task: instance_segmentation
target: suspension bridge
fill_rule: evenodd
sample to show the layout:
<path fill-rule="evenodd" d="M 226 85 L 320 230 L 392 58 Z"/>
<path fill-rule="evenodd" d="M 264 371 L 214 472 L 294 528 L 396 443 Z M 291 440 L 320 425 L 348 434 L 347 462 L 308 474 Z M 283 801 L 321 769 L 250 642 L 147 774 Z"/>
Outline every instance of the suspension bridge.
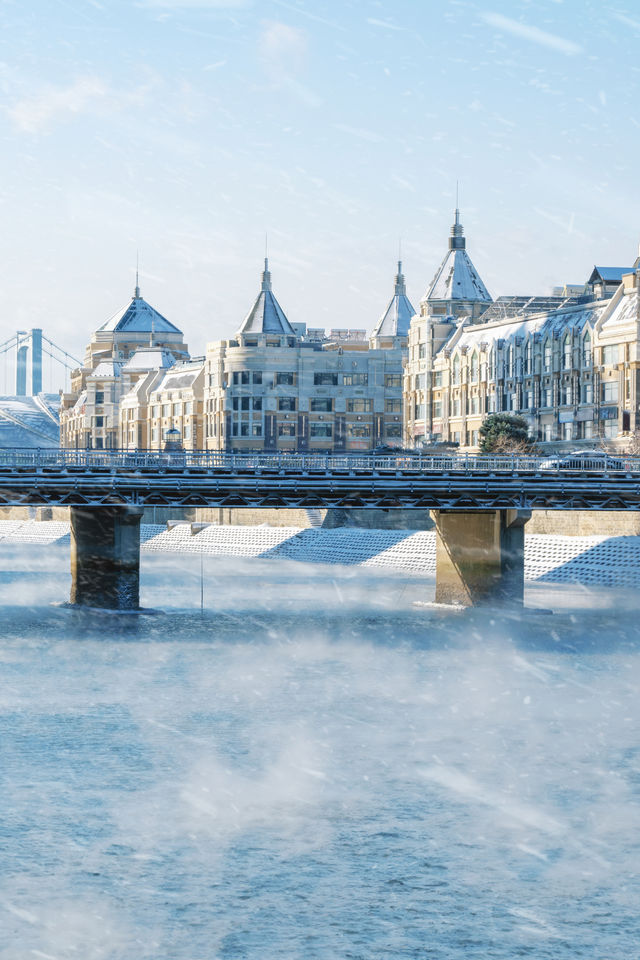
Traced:
<path fill-rule="evenodd" d="M 14 393 L 10 394 L 8 388 L 8 378 L 5 369 L 5 394 L 18 397 L 35 396 L 43 392 L 43 356 L 47 356 L 67 373 L 82 365 L 80 361 L 47 337 L 39 327 L 28 330 L 19 330 L 0 345 L 0 355 L 4 355 L 7 360 L 15 350 L 14 367 L 15 377 L 13 381 L 15 385 Z"/>

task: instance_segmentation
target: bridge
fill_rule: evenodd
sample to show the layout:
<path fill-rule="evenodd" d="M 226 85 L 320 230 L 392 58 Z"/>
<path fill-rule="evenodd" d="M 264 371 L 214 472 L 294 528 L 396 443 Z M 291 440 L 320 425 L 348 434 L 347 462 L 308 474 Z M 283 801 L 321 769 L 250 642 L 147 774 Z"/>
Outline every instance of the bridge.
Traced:
<path fill-rule="evenodd" d="M 431 509 L 436 523 L 436 602 L 467 605 L 498 600 L 522 604 L 524 527 L 532 509 L 559 510 L 640 510 L 640 457 L 598 457 L 575 464 L 556 458 L 493 456 L 431 456 L 234 455 L 209 451 L 190 452 L 39 450 L 0 450 L 0 505 L 69 505 L 71 520 L 72 585 L 71 602 L 83 606 L 137 609 L 139 604 L 139 526 L 144 506 L 384 509 Z"/>

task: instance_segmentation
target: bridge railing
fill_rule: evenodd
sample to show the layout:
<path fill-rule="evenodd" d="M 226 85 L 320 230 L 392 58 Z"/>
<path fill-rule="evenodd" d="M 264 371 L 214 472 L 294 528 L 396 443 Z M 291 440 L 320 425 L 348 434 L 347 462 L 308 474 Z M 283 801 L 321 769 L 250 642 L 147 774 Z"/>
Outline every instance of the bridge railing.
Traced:
<path fill-rule="evenodd" d="M 102 471 L 129 472 L 139 470 L 173 470 L 276 471 L 286 474 L 317 472 L 326 474 L 356 471 L 374 472 L 429 473 L 466 473 L 617 474 L 640 473 L 640 457 L 599 454 L 574 456 L 558 454 L 551 457 L 471 454 L 435 455 L 398 453 L 381 455 L 365 454 L 232 454 L 216 451 L 183 451 L 177 452 L 8 448 L 0 450 L 0 469 L 39 470 L 89 469 Z"/>

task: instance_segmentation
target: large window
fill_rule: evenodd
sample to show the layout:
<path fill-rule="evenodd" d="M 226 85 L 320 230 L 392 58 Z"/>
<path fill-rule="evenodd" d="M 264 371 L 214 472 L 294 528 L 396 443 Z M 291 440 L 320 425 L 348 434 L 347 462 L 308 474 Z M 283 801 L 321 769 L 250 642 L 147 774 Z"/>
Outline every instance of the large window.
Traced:
<path fill-rule="evenodd" d="M 618 401 L 619 397 L 619 386 L 618 381 L 607 381 L 602 383 L 601 388 L 601 401 L 607 403 L 613 403 Z"/>
<path fill-rule="evenodd" d="M 295 376 L 293 372 L 277 372 L 275 375 L 275 385 L 277 386 L 282 385 L 293 386 L 295 381 Z"/>
<path fill-rule="evenodd" d="M 355 398 L 346 400 L 346 408 L 348 413 L 367 413 L 371 412 L 373 403 L 372 399 L 362 398 Z"/>
<path fill-rule="evenodd" d="M 544 345 L 543 356 L 543 366 L 545 372 L 550 372 L 552 365 L 552 344 L 550 340 L 546 340 Z"/>
<path fill-rule="evenodd" d="M 385 388 L 393 389 L 402 387 L 402 374 L 385 374 L 384 380 L 384 384 Z"/>
<path fill-rule="evenodd" d="M 310 437 L 318 439 L 327 439 L 332 437 L 332 424 L 317 422 L 312 422 L 310 425 Z"/>
<path fill-rule="evenodd" d="M 314 375 L 314 385 L 332 385 L 334 386 L 338 384 L 338 374 L 331 372 L 316 372 Z"/>
<path fill-rule="evenodd" d="M 351 423 L 347 425 L 347 433 L 349 438 L 369 438 L 372 430 L 368 424 Z"/>
<path fill-rule="evenodd" d="M 475 350 L 471 357 L 470 366 L 470 377 L 472 382 L 477 382 L 478 378 L 479 368 L 478 356 Z"/>
<path fill-rule="evenodd" d="M 310 412 L 331 412 L 333 408 L 333 400 L 330 398 L 311 398 L 310 403 Z"/>
<path fill-rule="evenodd" d="M 568 334 L 563 341 L 563 361 L 562 365 L 564 370 L 568 370 L 572 368 L 572 345 L 570 336 Z"/>
<path fill-rule="evenodd" d="M 262 407 L 263 397 L 253 397 L 252 400 L 252 406 L 254 411 L 261 411 Z"/>
<path fill-rule="evenodd" d="M 590 382 L 586 383 L 583 383 L 581 389 L 581 397 L 582 403 L 589 404 L 593 403 L 593 384 Z"/>
<path fill-rule="evenodd" d="M 602 349 L 602 363 L 605 365 L 616 365 L 619 361 L 619 348 L 617 344 L 604 346 Z"/>
<path fill-rule="evenodd" d="M 262 371 L 253 371 L 252 377 L 253 381 L 253 384 L 262 384 Z"/>
<path fill-rule="evenodd" d="M 278 400 L 278 410 L 283 411 L 296 411 L 296 397 L 279 397 Z"/>
<path fill-rule="evenodd" d="M 433 372 L 432 377 L 432 381 L 434 389 L 435 388 L 441 387 L 443 382 L 443 372 L 440 370 Z"/>
<path fill-rule="evenodd" d="M 232 381 L 234 385 L 246 385 L 250 383 L 250 371 L 234 371 L 232 375 Z"/>
<path fill-rule="evenodd" d="M 452 382 L 456 385 L 460 383 L 460 358 L 456 355 L 453 360 L 452 369 Z"/>
<path fill-rule="evenodd" d="M 343 375 L 343 384 L 346 386 L 364 386 L 368 384 L 368 373 L 352 373 Z"/>
<path fill-rule="evenodd" d="M 589 331 L 586 331 L 582 341 L 582 365 L 585 369 L 591 367 L 592 353 L 592 343 Z"/>
<path fill-rule="evenodd" d="M 96 391 L 95 396 L 95 405 L 99 405 L 104 403 L 104 391 Z"/>
<path fill-rule="evenodd" d="M 294 437 L 296 433 L 296 428 L 294 423 L 280 423 L 278 426 L 278 433 L 279 437 Z"/>
<path fill-rule="evenodd" d="M 387 438 L 400 438 L 402 435 L 402 424 L 388 424 L 385 431 Z"/>
<path fill-rule="evenodd" d="M 396 399 L 385 399 L 385 413 L 402 413 L 402 400 L 398 398 Z"/>

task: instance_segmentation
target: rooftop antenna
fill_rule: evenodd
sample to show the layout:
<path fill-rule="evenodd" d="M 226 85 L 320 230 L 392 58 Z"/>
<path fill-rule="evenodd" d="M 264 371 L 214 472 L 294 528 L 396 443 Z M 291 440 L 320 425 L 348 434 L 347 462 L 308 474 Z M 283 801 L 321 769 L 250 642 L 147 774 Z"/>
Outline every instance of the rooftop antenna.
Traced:
<path fill-rule="evenodd" d="M 136 283 L 135 287 L 134 296 L 136 299 L 140 299 L 139 276 L 139 252 L 140 251 L 136 250 Z"/>

